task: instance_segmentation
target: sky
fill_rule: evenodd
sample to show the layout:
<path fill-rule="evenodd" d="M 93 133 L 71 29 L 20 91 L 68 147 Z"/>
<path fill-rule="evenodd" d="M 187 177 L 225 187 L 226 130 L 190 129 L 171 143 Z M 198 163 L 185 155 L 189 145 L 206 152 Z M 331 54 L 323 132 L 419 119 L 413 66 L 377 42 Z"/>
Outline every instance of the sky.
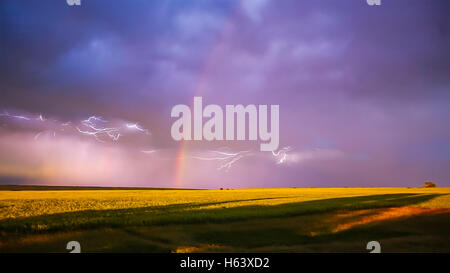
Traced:
<path fill-rule="evenodd" d="M 363 0 L 176 0 L 172 1 L 108 0 L 81 0 L 81 6 L 70 6 L 64 1 L 42 0 L 38 1 L 2 0 L 0 4 L 0 184 L 19 184 L 210 188 L 422 186 L 425 181 L 433 181 L 439 186 L 450 186 L 450 4 L 448 0 L 382 0 L 381 6 L 370 6 Z M 260 152 L 258 141 L 175 141 L 171 136 L 171 108 L 179 104 L 192 106 L 194 96 L 201 96 L 205 105 L 280 105 L 280 145 L 276 152 Z"/>

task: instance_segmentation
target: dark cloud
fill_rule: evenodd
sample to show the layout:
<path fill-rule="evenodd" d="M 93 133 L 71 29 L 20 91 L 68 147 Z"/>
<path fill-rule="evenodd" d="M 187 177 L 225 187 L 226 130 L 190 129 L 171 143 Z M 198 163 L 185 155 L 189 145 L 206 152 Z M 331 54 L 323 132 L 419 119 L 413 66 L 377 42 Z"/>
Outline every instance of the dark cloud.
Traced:
<path fill-rule="evenodd" d="M 178 147 L 170 137 L 170 107 L 180 103 L 189 104 L 194 95 L 201 95 L 207 103 L 223 104 L 281 104 L 281 144 L 309 150 L 322 146 L 342 151 L 348 156 L 337 164 L 313 162 L 287 170 L 273 169 L 273 177 L 286 179 L 284 185 L 295 185 L 297 177 L 319 183 L 339 185 L 353 177 L 373 186 L 380 180 L 407 185 L 397 181 L 417 181 L 434 178 L 449 182 L 450 174 L 443 166 L 450 164 L 450 152 L 448 148 L 450 113 L 450 37 L 449 0 L 407 0 L 385 1 L 378 7 L 368 6 L 364 0 L 326 0 L 308 1 L 286 0 L 212 1 L 208 0 L 174 1 L 84 1 L 80 7 L 70 7 L 63 1 L 47 1 L 3 0 L 0 5 L 0 108 L 21 110 L 53 116 L 63 120 L 79 120 L 91 115 L 103 115 L 113 118 L 138 121 L 144 126 L 152 129 L 152 144 L 161 147 Z M 348 158 L 364 159 L 356 163 Z"/>

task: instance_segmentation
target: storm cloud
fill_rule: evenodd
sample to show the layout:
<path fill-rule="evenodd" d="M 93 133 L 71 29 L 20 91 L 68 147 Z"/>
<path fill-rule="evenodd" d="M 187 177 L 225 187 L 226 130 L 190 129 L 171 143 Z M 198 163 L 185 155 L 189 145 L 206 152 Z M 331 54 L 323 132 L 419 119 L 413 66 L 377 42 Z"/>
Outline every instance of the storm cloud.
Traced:
<path fill-rule="evenodd" d="M 308 1 L 286 0 L 248 0 L 130 1 L 82 0 L 82 6 L 68 6 L 65 1 L 46 1 L 5 0 L 0 3 L 0 114 L 0 182 L 21 181 L 25 183 L 140 186 L 225 187 L 398 186 L 418 186 L 430 179 L 443 186 L 450 186 L 450 37 L 449 1 L 444 0 L 407 0 L 383 1 L 381 6 L 369 6 L 362 0 L 326 0 Z M 280 148 L 285 150 L 279 155 L 256 152 L 254 143 L 216 142 L 176 142 L 170 136 L 170 109 L 177 104 L 192 104 L 193 96 L 202 96 L 205 104 L 255 104 L 280 105 Z M 93 132 L 81 122 L 93 116 L 101 117 L 124 134 L 116 141 L 98 139 L 82 132 Z M 129 134 L 126 124 L 137 124 L 152 134 Z M 70 123 L 71 130 L 62 132 L 60 125 Z M 222 160 L 200 160 L 206 158 L 227 158 Z M 38 121 L 40 114 L 46 121 Z M 184 167 L 180 171 L 180 157 Z"/>

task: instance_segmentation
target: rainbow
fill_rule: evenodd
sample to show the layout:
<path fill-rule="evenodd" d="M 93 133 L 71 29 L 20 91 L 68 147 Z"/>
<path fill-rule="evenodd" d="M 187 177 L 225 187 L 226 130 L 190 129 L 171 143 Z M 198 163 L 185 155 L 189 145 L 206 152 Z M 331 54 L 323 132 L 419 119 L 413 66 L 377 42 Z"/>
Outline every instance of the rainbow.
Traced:
<path fill-rule="evenodd" d="M 201 96 L 202 90 L 203 85 L 206 80 L 211 67 L 212 67 L 213 63 L 214 56 L 219 48 L 226 40 L 229 33 L 230 33 L 231 27 L 230 23 L 235 16 L 237 11 L 242 7 L 243 1 L 238 1 L 236 6 L 231 13 L 228 20 L 224 24 L 223 29 L 210 53 L 208 57 L 201 75 L 197 86 L 194 90 L 192 98 L 197 96 Z M 182 188 L 184 180 L 186 151 L 188 145 L 186 141 L 182 140 L 180 143 L 176 157 L 176 161 L 175 165 L 173 187 L 178 188 Z M 193 105 L 193 100 L 191 105 Z"/>

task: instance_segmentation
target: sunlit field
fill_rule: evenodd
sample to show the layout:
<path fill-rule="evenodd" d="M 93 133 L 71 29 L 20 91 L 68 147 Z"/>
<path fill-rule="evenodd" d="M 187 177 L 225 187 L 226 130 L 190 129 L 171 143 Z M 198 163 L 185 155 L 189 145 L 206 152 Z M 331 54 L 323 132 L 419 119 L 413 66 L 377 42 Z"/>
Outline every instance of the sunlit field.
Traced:
<path fill-rule="evenodd" d="M 0 252 L 67 252 L 64 245 L 71 240 L 79 241 L 84 252 L 243 252 L 249 251 L 292 252 L 366 252 L 365 245 L 368 241 L 379 240 L 385 252 L 421 252 L 450 251 L 450 188 L 347 188 L 259 189 L 187 190 L 120 190 L 92 190 L 80 188 L 65 190 L 14 188 L 0 190 Z"/>

